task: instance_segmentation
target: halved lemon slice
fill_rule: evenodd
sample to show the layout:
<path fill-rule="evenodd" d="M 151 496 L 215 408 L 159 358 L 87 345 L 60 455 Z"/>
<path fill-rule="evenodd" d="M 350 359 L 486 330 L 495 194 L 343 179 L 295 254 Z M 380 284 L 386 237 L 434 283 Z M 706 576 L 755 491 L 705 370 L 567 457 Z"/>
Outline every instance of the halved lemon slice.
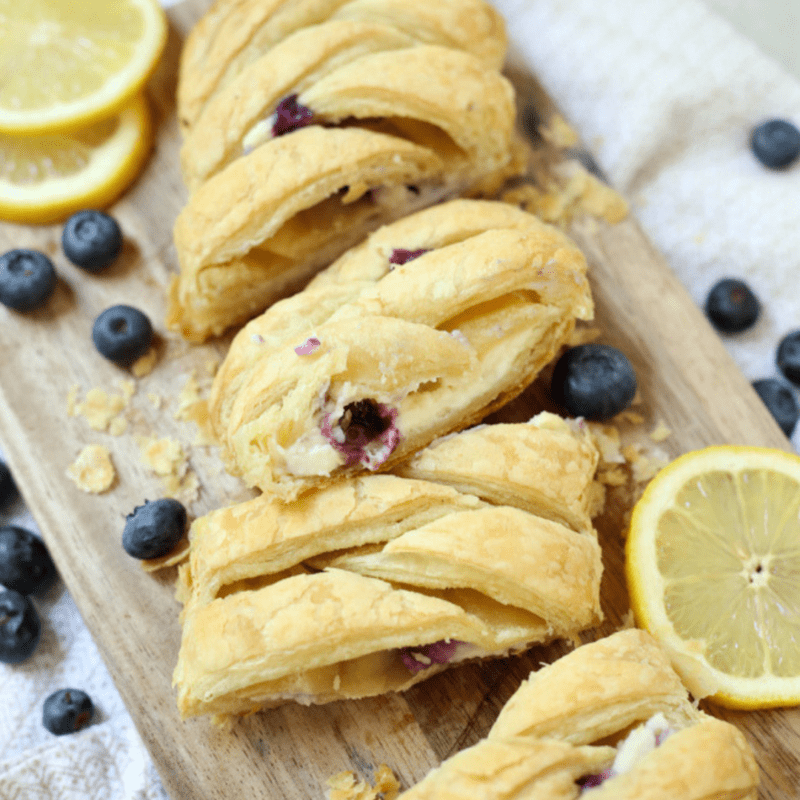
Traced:
<path fill-rule="evenodd" d="M 80 208 L 103 208 L 118 197 L 138 174 L 150 152 L 152 144 L 152 129 L 150 112 L 145 97 L 137 96 L 119 115 L 71 133 L 53 134 L 26 137 L 0 136 L 0 219 L 26 223 L 48 223 L 62 220 Z"/>
<path fill-rule="evenodd" d="M 800 704 L 800 457 L 780 450 L 754 447 L 718 446 L 690 452 L 673 461 L 653 479 L 634 508 L 626 548 L 626 573 L 632 608 L 638 624 L 652 633 L 665 645 L 690 691 L 697 697 L 705 696 L 727 707 L 749 709 Z"/>
<path fill-rule="evenodd" d="M 113 114 L 138 92 L 153 70 L 166 42 L 167 24 L 165 15 L 157 0 L 26 0 L 0 0 L 0 133 L 23 135 L 79 126 Z"/>

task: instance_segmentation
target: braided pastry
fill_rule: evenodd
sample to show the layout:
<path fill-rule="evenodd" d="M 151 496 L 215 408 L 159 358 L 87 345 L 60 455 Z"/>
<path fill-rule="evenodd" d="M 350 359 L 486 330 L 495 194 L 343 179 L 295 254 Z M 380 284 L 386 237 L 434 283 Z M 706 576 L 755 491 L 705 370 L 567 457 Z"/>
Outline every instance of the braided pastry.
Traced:
<path fill-rule="evenodd" d="M 286 505 L 267 493 L 240 505 L 215 511 L 192 523 L 190 561 L 181 571 L 180 599 L 184 602 L 182 643 L 174 677 L 181 714 L 239 714 L 289 700 L 316 703 L 402 690 L 461 660 L 503 655 L 558 637 L 570 636 L 599 622 L 600 550 L 592 530 L 580 532 L 511 506 L 493 505 L 441 484 L 387 475 L 370 475 L 337 482 Z M 567 458 L 549 481 L 572 480 Z M 579 465 L 585 485 L 593 481 L 594 465 Z M 503 426 L 508 440 L 527 424 Z M 535 471 L 542 456 L 531 452 L 526 461 Z M 556 508 L 564 503 L 558 492 L 546 492 Z"/>
<path fill-rule="evenodd" d="M 515 224 L 446 238 L 443 244 L 393 268 L 383 243 L 393 238 L 390 225 L 305 291 L 266 312 L 240 332 L 214 384 L 209 409 L 231 471 L 241 474 L 248 483 L 291 499 L 307 489 L 364 469 L 389 469 L 439 436 L 469 426 L 519 393 L 554 356 L 574 328 L 575 318 L 589 318 L 593 309 L 582 255 L 567 238 L 521 211 L 505 207 L 502 213 L 516 218 Z M 429 221 L 457 216 L 467 200 L 417 214 L 415 221 L 426 237 L 400 237 L 399 244 L 433 243 L 441 236 Z M 320 319 L 340 300 L 345 301 L 319 326 L 305 330 L 296 313 L 329 293 L 310 318 Z M 376 275 L 376 252 L 382 251 L 382 275 Z M 413 223 L 402 220 L 400 235 Z"/>
<path fill-rule="evenodd" d="M 180 158 L 191 197 L 175 223 L 174 236 L 181 271 L 171 284 L 168 325 L 192 340 L 203 340 L 255 315 L 279 298 L 299 289 L 311 276 L 380 225 L 454 195 L 494 193 L 507 178 L 525 169 L 521 146 L 514 131 L 514 95 L 510 84 L 497 70 L 505 50 L 505 34 L 498 16 L 481 0 L 450 0 L 433 4 L 424 0 L 309 0 L 219 0 L 188 37 L 181 66 L 178 101 L 186 135 Z"/>
<path fill-rule="evenodd" d="M 745 737 L 732 725 L 705 715 L 690 703 L 686 691 L 657 642 L 644 631 L 627 630 L 585 646 L 531 675 L 504 707 L 486 739 L 450 759 L 401 796 L 401 800 L 465 800 L 510 800 L 535 797 L 544 800 L 573 800 L 578 796 L 601 800 L 757 800 L 758 769 Z"/>

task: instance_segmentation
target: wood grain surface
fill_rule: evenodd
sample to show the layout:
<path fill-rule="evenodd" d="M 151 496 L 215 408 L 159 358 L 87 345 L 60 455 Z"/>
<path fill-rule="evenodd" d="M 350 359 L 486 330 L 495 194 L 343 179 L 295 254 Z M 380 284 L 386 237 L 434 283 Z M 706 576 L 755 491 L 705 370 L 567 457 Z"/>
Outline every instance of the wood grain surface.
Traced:
<path fill-rule="evenodd" d="M 1 224 L 0 248 L 35 246 L 52 256 L 61 281 L 47 309 L 23 316 L 0 307 L 0 441 L 24 495 L 173 800 L 232 800 L 244 797 L 298 800 L 325 796 L 325 779 L 346 768 L 368 777 L 382 761 L 389 765 L 407 788 L 444 758 L 484 736 L 502 706 L 530 670 L 566 651 L 562 645 L 536 649 L 523 656 L 451 669 L 403 694 L 310 708 L 289 705 L 248 717 L 228 732 L 214 729 L 206 719 L 179 721 L 171 679 L 179 644 L 178 604 L 174 600 L 175 568 L 148 575 L 119 546 L 124 517 L 139 503 L 163 495 L 162 480 L 141 460 L 137 436 L 171 437 L 182 443 L 202 488 L 189 509 L 192 517 L 250 495 L 237 480 L 225 475 L 213 448 L 195 445 L 195 426 L 175 419 L 179 394 L 192 374 L 207 387 L 209 359 L 223 355 L 227 341 L 191 347 L 164 330 L 165 286 L 176 265 L 170 227 L 186 199 L 178 166 L 179 138 L 174 110 L 177 63 L 183 35 L 208 4 L 205 0 L 188 0 L 171 10 L 171 33 L 166 54 L 149 88 L 158 124 L 157 145 L 145 172 L 112 211 L 125 232 L 125 248 L 119 261 L 103 274 L 88 275 L 67 262 L 60 250 L 60 226 L 36 227 Z M 640 382 L 646 426 L 662 419 L 673 433 L 663 444 L 671 456 L 709 444 L 726 442 L 788 447 L 787 442 L 702 315 L 632 219 L 617 225 L 576 225 L 571 232 L 588 256 L 602 340 L 619 346 L 632 360 Z M 140 307 L 157 323 L 159 360 L 151 375 L 139 379 L 127 413 L 128 429 L 119 437 L 90 429 L 83 417 L 67 415 L 67 391 L 77 384 L 82 395 L 93 386 L 119 393 L 118 381 L 132 377 L 99 357 L 90 341 L 92 321 L 105 308 L 120 301 Z M 800 711 L 734 713 L 712 710 L 740 727 L 753 743 L 762 772 L 761 800 L 794 800 L 800 775 Z M 622 508 L 610 508 L 598 522 L 605 563 L 602 597 L 607 622 L 586 639 L 609 633 L 628 609 L 622 572 Z M 119 477 L 111 491 L 98 495 L 83 494 L 64 474 L 83 446 L 92 442 L 108 446 Z M 536 384 L 503 413 L 503 419 L 526 419 L 538 410 L 543 394 Z M 523 99 L 545 104 L 527 74 L 516 75 Z"/>

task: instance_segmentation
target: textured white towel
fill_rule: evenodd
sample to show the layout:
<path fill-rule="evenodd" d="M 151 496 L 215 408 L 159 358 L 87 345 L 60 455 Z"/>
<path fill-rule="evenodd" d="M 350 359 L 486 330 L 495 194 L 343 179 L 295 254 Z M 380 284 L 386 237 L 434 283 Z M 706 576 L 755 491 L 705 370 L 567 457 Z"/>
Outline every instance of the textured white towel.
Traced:
<path fill-rule="evenodd" d="M 751 331 L 721 337 L 748 380 L 778 376 L 774 354 L 783 335 L 800 328 L 800 161 L 784 172 L 763 168 L 748 149 L 751 129 L 764 120 L 781 116 L 800 126 L 800 84 L 701 1 L 682 0 L 494 0 L 508 21 L 513 56 L 530 66 L 618 190 L 630 200 L 633 213 L 699 305 L 703 305 L 708 291 L 722 276 L 745 279 L 763 303 L 763 314 Z M 800 424 L 792 440 L 800 446 Z"/>
<path fill-rule="evenodd" d="M 749 131 L 756 123 L 777 115 L 800 123 L 800 85 L 697 0 L 494 0 L 506 18 L 515 56 L 527 62 L 595 155 L 615 186 L 630 199 L 634 213 L 699 304 L 718 277 L 731 276 L 746 278 L 763 302 L 764 314 L 753 330 L 723 339 L 748 378 L 775 376 L 774 351 L 781 336 L 800 325 L 800 293 L 794 285 L 800 272 L 800 226 L 796 215 L 800 193 L 800 164 L 785 172 L 769 172 L 754 160 L 748 148 Z M 38 604 L 44 619 L 44 637 L 35 657 L 23 665 L 0 667 L 4 712 L 0 717 L 0 800 L 166 800 L 166 794 L 76 608 L 61 586 Z M 67 686 L 86 689 L 99 707 L 95 724 L 78 734 L 58 739 L 41 727 L 41 704 L 50 691 Z M 35 527 L 28 514 L 20 506 L 10 520 Z"/>

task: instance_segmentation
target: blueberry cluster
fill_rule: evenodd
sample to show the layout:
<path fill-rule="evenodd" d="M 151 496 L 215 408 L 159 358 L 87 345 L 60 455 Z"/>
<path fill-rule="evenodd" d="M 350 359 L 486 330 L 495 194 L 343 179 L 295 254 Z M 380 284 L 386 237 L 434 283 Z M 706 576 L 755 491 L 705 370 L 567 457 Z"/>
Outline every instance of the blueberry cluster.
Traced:
<path fill-rule="evenodd" d="M 43 252 L 27 249 L 14 249 L 0 256 L 0 303 L 18 312 L 29 312 L 42 308 L 56 289 L 57 277 L 53 262 Z M 116 220 L 104 212 L 89 209 L 78 212 L 68 219 L 62 231 L 61 243 L 64 254 L 73 264 L 90 273 L 98 273 L 112 264 L 120 254 L 123 244 L 122 232 Z M 122 367 L 127 367 L 148 351 L 153 339 L 153 329 L 149 318 L 139 310 L 126 305 L 116 305 L 101 313 L 95 321 L 92 333 L 93 342 L 100 354 Z"/>
<path fill-rule="evenodd" d="M 12 665 L 24 662 L 33 655 L 41 638 L 42 622 L 33 599 L 47 591 L 57 578 L 56 567 L 43 541 L 31 531 L 15 525 L 1 525 L 0 530 L 0 663 Z M 62 689 L 51 694 L 43 703 L 42 720 L 44 727 L 52 733 L 59 735 L 77 731 L 89 724 L 93 714 L 93 703 L 84 691 L 72 689 Z M 0 460 L 0 514 L 9 508 L 17 493 L 10 471 L 5 463 Z"/>
<path fill-rule="evenodd" d="M 788 333 L 779 344 L 776 355 L 776 363 L 780 372 L 786 380 L 779 378 L 765 378 L 753 382 L 753 388 L 765 404 L 786 436 L 791 437 L 800 416 L 800 407 L 790 383 L 800 387 L 800 330 Z M 760 314 L 760 303 L 750 287 L 741 279 L 725 278 L 714 285 L 708 294 L 705 303 L 705 312 L 713 326 L 721 333 L 734 334 L 748 330 L 754 325 Z"/>

